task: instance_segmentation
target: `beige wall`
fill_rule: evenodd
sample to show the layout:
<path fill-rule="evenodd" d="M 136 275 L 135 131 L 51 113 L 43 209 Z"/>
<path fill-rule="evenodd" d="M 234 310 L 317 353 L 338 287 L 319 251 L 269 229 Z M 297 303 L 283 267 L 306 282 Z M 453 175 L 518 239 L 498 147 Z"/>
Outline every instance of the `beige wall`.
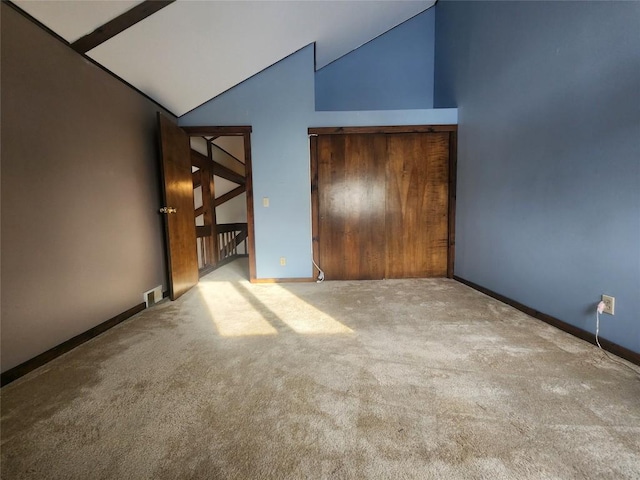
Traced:
<path fill-rule="evenodd" d="M 2 235 L 1 294 L 2 371 L 9 369 L 142 302 L 142 293 L 161 283 L 166 291 L 162 219 L 157 212 L 160 200 L 156 129 L 156 105 L 86 60 L 33 24 L 6 4 L 2 2 L 1 21 L 1 136 Z"/>

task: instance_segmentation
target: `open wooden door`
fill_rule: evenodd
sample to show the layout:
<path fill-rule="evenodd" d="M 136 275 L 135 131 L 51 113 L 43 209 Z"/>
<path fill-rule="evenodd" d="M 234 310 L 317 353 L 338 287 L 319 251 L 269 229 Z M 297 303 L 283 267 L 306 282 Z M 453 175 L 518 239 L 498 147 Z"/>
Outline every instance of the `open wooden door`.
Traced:
<path fill-rule="evenodd" d="M 165 230 L 169 271 L 169 287 L 171 300 L 175 300 L 199 282 L 197 257 L 193 189 L 189 138 L 187 134 L 169 119 L 158 112 L 162 166 L 162 177 L 164 206 L 160 211 L 165 214 Z"/>

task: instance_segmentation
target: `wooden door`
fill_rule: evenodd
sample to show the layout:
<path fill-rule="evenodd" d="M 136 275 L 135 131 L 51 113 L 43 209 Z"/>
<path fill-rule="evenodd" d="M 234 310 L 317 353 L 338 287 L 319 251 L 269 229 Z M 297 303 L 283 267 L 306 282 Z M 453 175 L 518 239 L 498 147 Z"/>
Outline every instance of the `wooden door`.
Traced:
<path fill-rule="evenodd" d="M 318 219 L 319 257 L 328 279 L 384 279 L 385 261 L 385 170 L 386 144 L 384 136 L 364 135 L 321 135 L 317 141 L 317 191 L 319 196 Z"/>
<path fill-rule="evenodd" d="M 312 221 L 314 256 L 328 279 L 370 279 L 453 276 L 455 195 L 455 156 L 456 126 L 400 126 L 395 127 L 344 127 L 311 129 Z"/>
<path fill-rule="evenodd" d="M 158 118 L 160 137 L 162 168 L 162 178 L 164 206 L 175 209 L 175 213 L 165 213 L 165 228 L 169 273 L 169 281 L 170 299 L 175 300 L 199 282 L 197 257 L 193 188 L 189 138 L 187 134 L 169 119 L 159 113 Z"/>
<path fill-rule="evenodd" d="M 436 277 L 446 275 L 448 263 L 449 137 L 448 131 L 437 133 L 411 133 L 387 135 L 386 226 L 386 278 Z"/>

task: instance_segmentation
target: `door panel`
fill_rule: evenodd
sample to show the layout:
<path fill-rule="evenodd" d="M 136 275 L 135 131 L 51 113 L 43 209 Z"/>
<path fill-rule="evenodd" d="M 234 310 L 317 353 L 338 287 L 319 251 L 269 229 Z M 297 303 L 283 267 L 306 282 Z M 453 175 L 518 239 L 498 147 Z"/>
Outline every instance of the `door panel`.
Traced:
<path fill-rule="evenodd" d="M 451 207 L 449 157 L 451 137 L 450 131 L 414 131 L 385 133 L 373 131 L 360 133 L 323 133 L 313 139 L 312 171 L 313 175 L 312 194 L 314 217 L 314 241 L 317 246 L 317 255 L 327 279 L 372 279 L 447 276 L 449 267 L 449 256 L 452 251 L 449 237 L 453 231 L 449 222 L 449 211 Z"/>
<path fill-rule="evenodd" d="M 170 297 L 173 301 L 198 283 L 198 271 L 193 190 L 189 138 L 187 134 L 170 120 L 158 113 L 162 164 L 162 175 L 164 206 L 175 208 L 177 212 L 165 214 L 165 229 L 168 253 Z"/>
<path fill-rule="evenodd" d="M 448 229 L 449 133 L 409 133 L 387 135 L 387 149 L 388 153 L 386 195 L 386 278 L 394 278 L 447 276 Z"/>
<path fill-rule="evenodd" d="M 380 279 L 384 277 L 385 259 L 385 206 L 385 168 L 386 142 L 383 136 L 367 135 L 325 135 L 318 137 L 317 150 L 318 154 L 319 240 L 319 258 L 328 279 Z"/>

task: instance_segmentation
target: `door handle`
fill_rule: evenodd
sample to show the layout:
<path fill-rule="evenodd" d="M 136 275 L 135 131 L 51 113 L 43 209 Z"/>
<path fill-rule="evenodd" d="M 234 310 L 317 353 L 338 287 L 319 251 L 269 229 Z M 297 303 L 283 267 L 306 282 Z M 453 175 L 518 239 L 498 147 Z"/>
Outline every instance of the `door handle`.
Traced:
<path fill-rule="evenodd" d="M 173 214 L 177 213 L 177 209 L 172 207 L 163 207 L 159 209 L 160 214 L 161 213 L 168 214 L 175 213 Z"/>

